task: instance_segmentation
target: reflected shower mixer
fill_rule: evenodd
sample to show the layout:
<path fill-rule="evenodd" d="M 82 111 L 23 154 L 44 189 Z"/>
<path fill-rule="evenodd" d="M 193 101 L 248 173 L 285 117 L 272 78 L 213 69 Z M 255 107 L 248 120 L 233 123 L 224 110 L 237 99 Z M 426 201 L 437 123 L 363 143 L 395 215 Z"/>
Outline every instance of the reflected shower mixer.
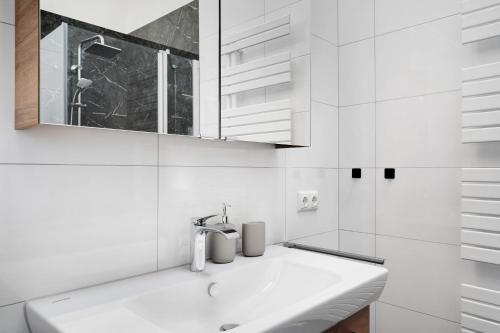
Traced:
<path fill-rule="evenodd" d="M 71 71 L 77 73 L 78 82 L 77 83 L 77 90 L 76 90 L 72 100 L 70 113 L 70 120 L 69 124 L 73 126 L 73 114 L 75 105 L 78 109 L 78 121 L 77 125 L 81 127 L 81 114 L 82 110 L 86 105 L 82 104 L 81 96 L 82 92 L 90 87 L 93 82 L 88 79 L 82 78 L 82 72 L 83 68 L 82 63 L 82 56 L 83 52 L 107 59 L 111 59 L 118 55 L 122 50 L 118 48 L 105 44 L 104 37 L 101 35 L 95 35 L 95 36 L 82 40 L 78 46 L 78 63 L 71 66 Z M 88 45 L 84 48 L 87 43 Z"/>

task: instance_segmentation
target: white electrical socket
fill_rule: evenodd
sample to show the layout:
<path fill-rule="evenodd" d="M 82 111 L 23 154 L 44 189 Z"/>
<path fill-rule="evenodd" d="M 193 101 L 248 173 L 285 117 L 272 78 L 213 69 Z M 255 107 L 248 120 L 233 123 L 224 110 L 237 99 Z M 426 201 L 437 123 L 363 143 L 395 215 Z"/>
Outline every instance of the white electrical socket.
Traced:
<path fill-rule="evenodd" d="M 298 191 L 297 194 L 297 210 L 300 211 L 306 211 L 317 210 L 319 206 L 319 198 L 318 191 Z"/>

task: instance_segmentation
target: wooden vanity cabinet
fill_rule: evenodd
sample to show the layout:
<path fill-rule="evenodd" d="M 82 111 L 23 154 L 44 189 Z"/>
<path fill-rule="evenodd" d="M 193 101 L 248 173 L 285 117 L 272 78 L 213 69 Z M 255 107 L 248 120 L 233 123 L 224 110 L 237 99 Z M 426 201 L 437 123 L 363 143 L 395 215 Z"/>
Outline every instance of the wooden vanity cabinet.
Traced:
<path fill-rule="evenodd" d="M 363 309 L 324 332 L 325 333 L 369 333 L 370 329 L 369 330 L 370 318 L 370 314 L 369 305 Z"/>

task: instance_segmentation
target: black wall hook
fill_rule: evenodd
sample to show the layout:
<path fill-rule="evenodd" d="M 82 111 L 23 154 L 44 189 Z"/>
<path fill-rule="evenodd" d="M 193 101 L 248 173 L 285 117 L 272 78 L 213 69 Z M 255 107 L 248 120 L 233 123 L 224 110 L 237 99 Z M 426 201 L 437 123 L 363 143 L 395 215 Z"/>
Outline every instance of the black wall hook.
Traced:
<path fill-rule="evenodd" d="M 352 171 L 352 178 L 354 179 L 358 179 L 362 177 L 362 172 L 361 168 L 353 168 Z"/>
<path fill-rule="evenodd" d="M 395 169 L 393 168 L 385 168 L 384 171 L 384 178 L 387 179 L 395 179 Z"/>

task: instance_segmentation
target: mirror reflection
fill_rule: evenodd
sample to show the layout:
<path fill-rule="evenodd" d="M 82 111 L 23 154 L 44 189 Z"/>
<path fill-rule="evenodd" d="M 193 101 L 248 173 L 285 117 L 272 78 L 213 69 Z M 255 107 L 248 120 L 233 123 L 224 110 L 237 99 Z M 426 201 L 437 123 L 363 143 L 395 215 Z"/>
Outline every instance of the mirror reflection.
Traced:
<path fill-rule="evenodd" d="M 221 96 L 221 134 L 223 138 L 242 141 L 262 142 L 289 145 L 310 146 L 311 76 L 310 62 L 311 46 L 311 16 L 310 1 L 298 1 L 266 0 L 265 6 L 257 6 L 253 0 L 221 0 Z"/>
<path fill-rule="evenodd" d="M 150 0 L 145 3 L 137 0 L 80 1 L 41 0 L 40 81 L 40 122 L 46 124 L 126 130 L 221 139 L 225 140 L 259 142 L 295 146 L 310 146 L 311 98 L 311 13 L 309 1 L 285 2 L 281 0 L 268 0 L 265 7 L 256 6 L 252 0 L 221 0 L 219 21 L 219 1 L 179 0 Z M 219 23 L 221 27 L 221 37 L 219 42 Z"/>
<path fill-rule="evenodd" d="M 163 133 L 169 134 L 201 136 L 200 126 L 199 1 L 151 1 L 147 3 L 136 1 L 75 1 L 41 0 L 40 81 L 41 92 L 40 103 L 40 123 Z"/>

